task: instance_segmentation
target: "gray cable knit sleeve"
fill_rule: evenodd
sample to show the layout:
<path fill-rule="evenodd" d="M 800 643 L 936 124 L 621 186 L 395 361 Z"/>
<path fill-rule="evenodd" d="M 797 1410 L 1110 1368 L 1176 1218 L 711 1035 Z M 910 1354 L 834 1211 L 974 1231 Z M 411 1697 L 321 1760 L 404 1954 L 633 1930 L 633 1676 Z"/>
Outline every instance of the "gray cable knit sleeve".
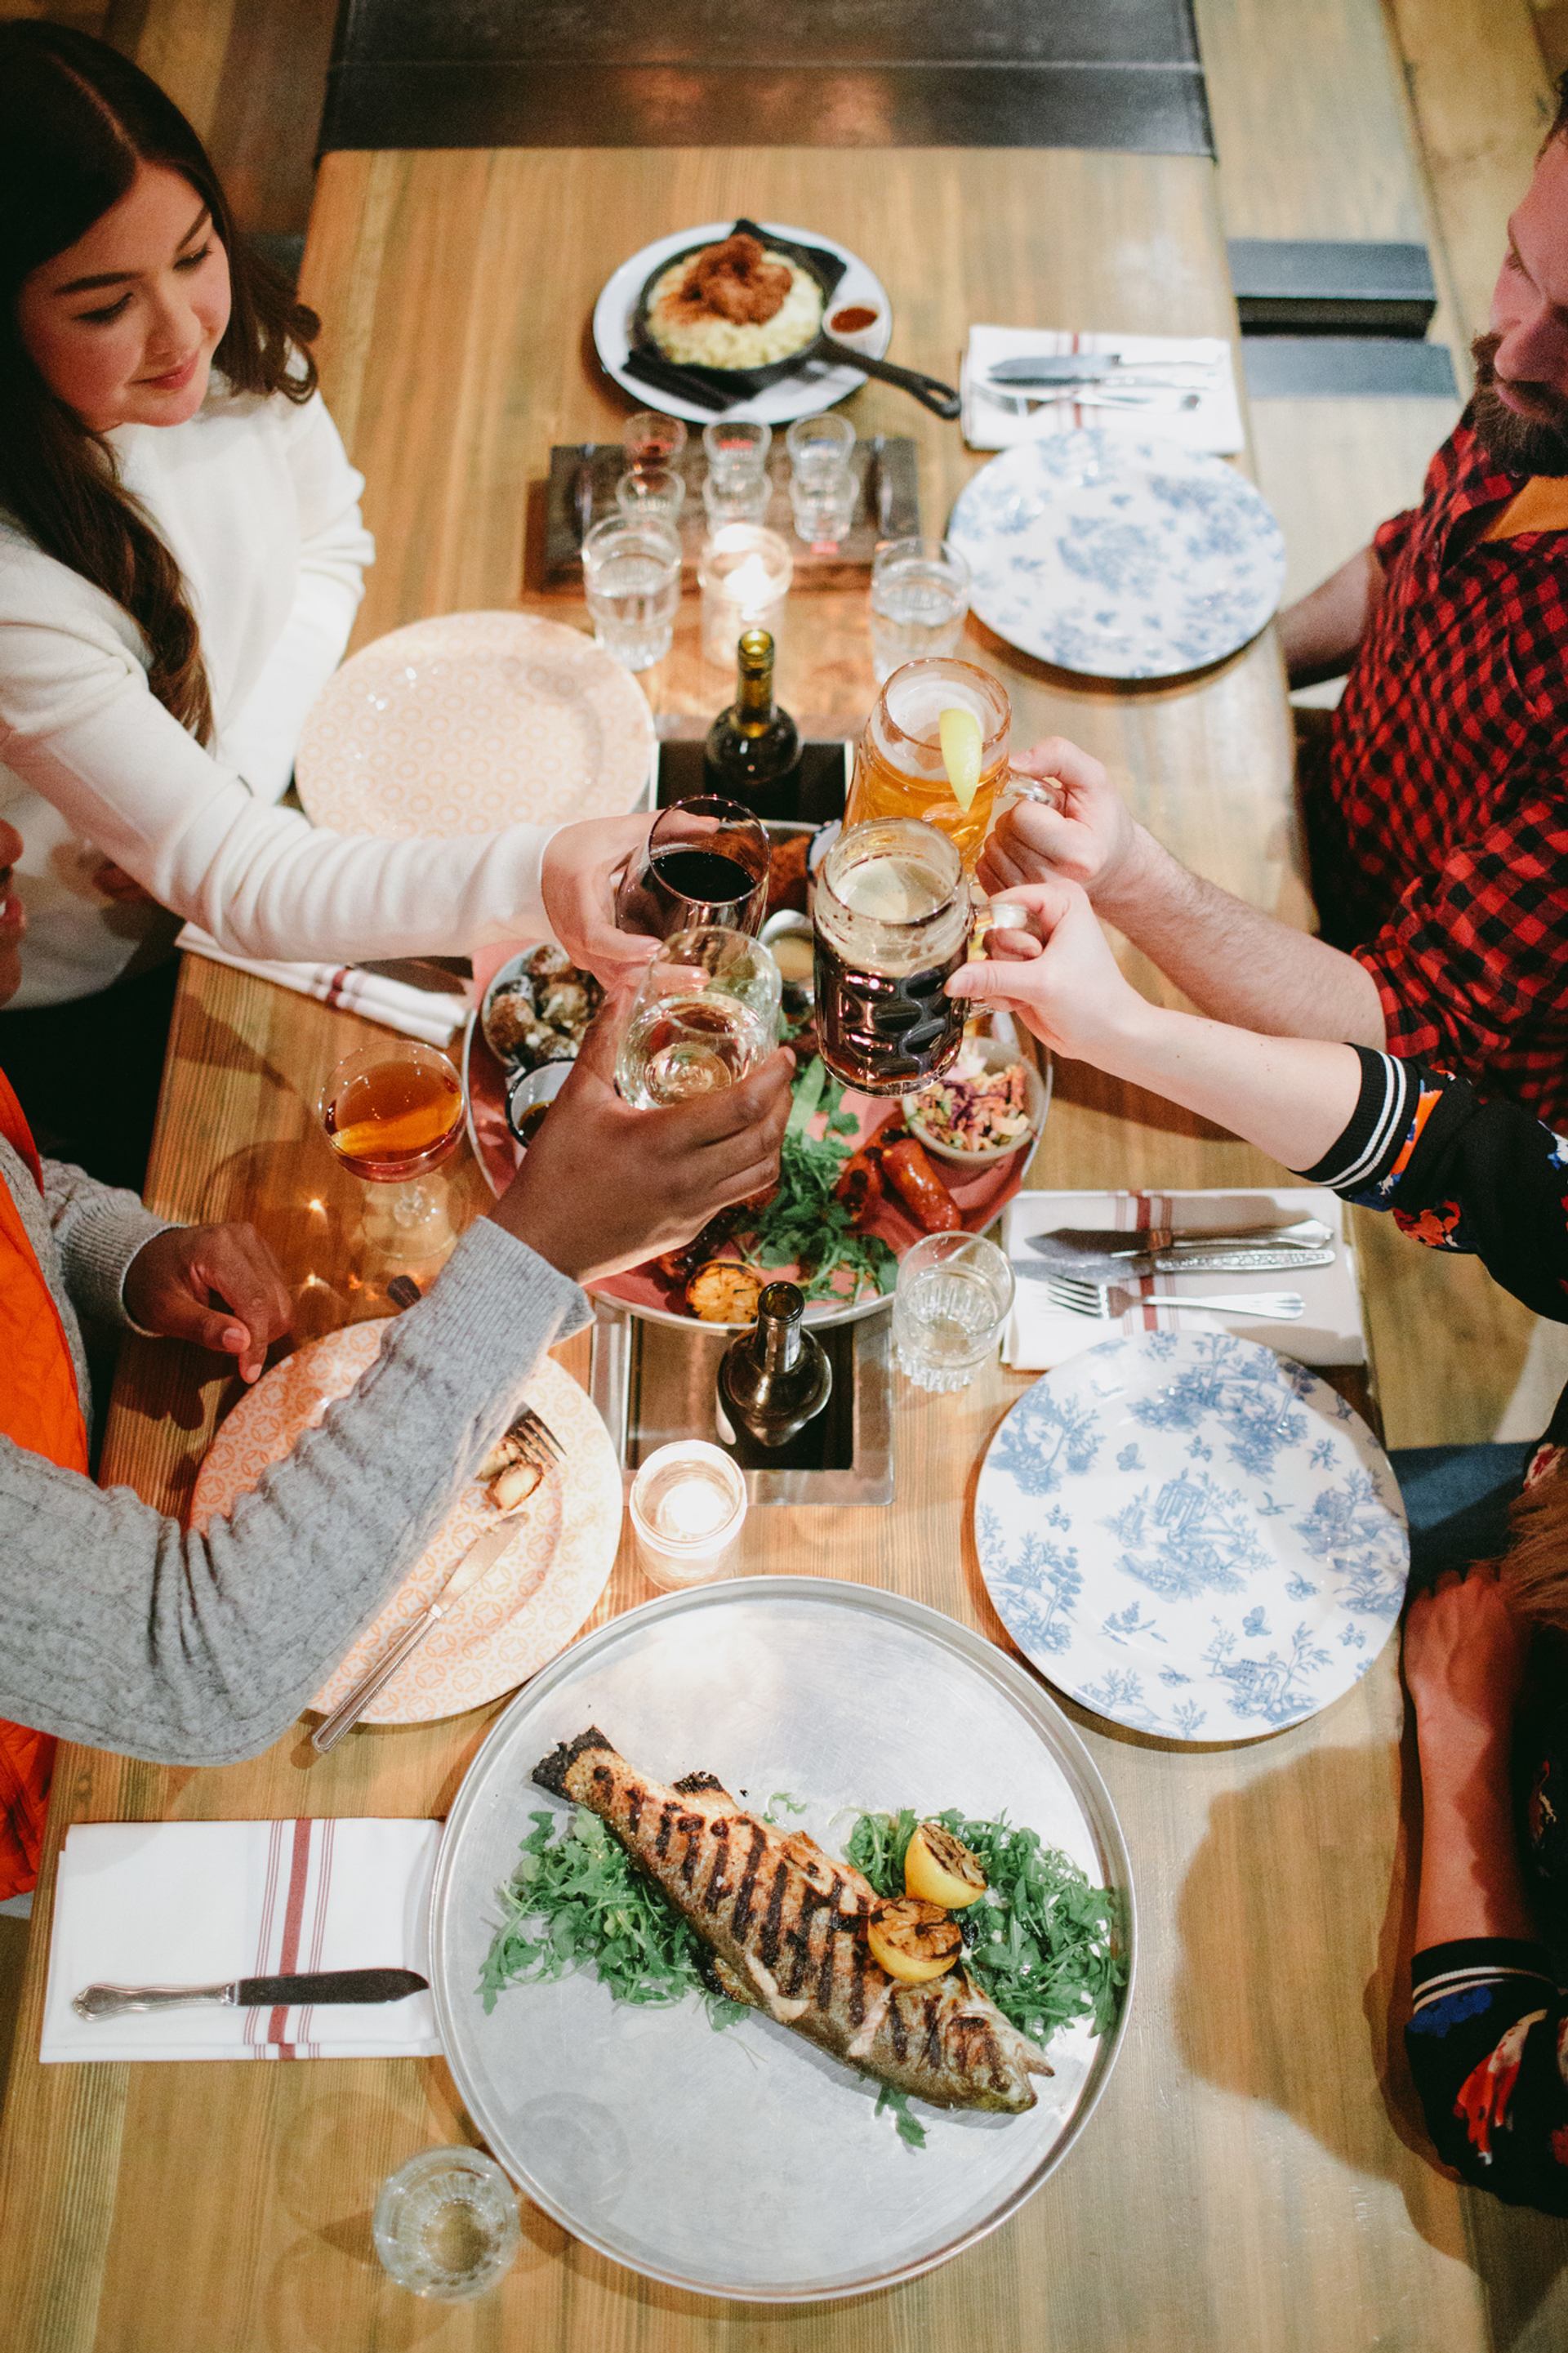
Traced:
<path fill-rule="evenodd" d="M 107 1492 L 0 1437 L 0 1715 L 73 1739 L 163 1763 L 220 1764 L 257 1752 L 277 1739 L 426 1547 L 485 1451 L 511 1418 L 537 1357 L 587 1316 L 580 1290 L 488 1219 L 466 1235 L 426 1298 L 397 1321 L 363 1379 L 227 1516 L 196 1535 L 121 1488 Z"/>
<path fill-rule="evenodd" d="M 122 1290 L 125 1274 L 137 1253 L 153 1236 L 167 1229 L 171 1221 L 149 1212 L 132 1192 L 104 1186 L 73 1165 L 46 1160 L 42 1164 L 44 1198 L 67 1292 L 79 1316 L 113 1327 L 137 1329 L 125 1311 Z"/>

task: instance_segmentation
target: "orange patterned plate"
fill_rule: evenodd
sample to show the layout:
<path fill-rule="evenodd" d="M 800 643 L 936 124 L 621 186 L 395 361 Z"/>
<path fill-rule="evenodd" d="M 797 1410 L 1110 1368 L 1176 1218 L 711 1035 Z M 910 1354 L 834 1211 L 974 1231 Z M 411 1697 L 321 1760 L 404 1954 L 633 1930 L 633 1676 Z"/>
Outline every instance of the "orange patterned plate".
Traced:
<path fill-rule="evenodd" d="M 543 1358 L 527 1385 L 527 1398 L 560 1439 L 566 1459 L 521 1510 L 514 1541 L 489 1576 L 436 1628 L 366 1711 L 367 1723 L 410 1724 L 461 1713 L 514 1689 L 567 1647 L 598 1601 L 615 1560 L 622 1514 L 621 1480 L 608 1434 L 584 1391 L 553 1359 Z M 216 1434 L 196 1480 L 190 1518 L 198 1529 L 230 1509 L 357 1380 L 374 1360 L 393 1318 L 355 1324 L 308 1344 L 273 1368 L 239 1401 Z M 494 1510 L 478 1483 L 468 1486 L 429 1550 L 310 1704 L 324 1713 L 331 1710 L 437 1593 L 468 1544 L 493 1522 Z"/>
<path fill-rule="evenodd" d="M 305 720 L 295 772 L 300 800 L 315 823 L 340 831 L 396 838 L 485 832 L 522 820 L 545 823 L 624 814 L 637 806 L 649 777 L 657 740 L 649 705 L 637 681 L 580 628 L 517 612 L 450 614 L 402 627 L 357 651 L 329 681 Z"/>

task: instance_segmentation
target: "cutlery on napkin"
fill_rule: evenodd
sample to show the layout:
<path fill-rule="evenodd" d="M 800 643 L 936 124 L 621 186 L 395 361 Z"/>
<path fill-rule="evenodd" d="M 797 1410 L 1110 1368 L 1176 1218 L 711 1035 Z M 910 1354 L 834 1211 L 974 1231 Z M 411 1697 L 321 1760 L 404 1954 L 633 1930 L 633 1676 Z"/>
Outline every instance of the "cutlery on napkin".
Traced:
<path fill-rule="evenodd" d="M 84 2018 L 72 2000 L 87 1986 L 226 1988 L 242 1979 L 331 1978 L 344 1970 L 428 1978 L 428 1909 L 441 1825 L 430 1820 L 345 1818 L 271 1820 L 71 1824 L 56 1871 L 40 2055 L 45 2063 L 434 2055 L 441 2050 L 431 1993 L 423 1989 L 377 2002 L 285 1999 L 266 2006 L 216 2000 Z"/>
<path fill-rule="evenodd" d="M 447 1047 L 467 1018 L 468 997 L 446 990 L 422 989 L 380 974 L 357 967 L 244 958 L 226 950 L 199 927 L 187 923 L 177 936 L 176 947 L 223 965 L 258 976 L 331 1006 L 339 1007 L 433 1045 Z"/>
<path fill-rule="evenodd" d="M 208 1986 L 130 1986 L 100 1983 L 84 1988 L 72 1998 L 71 2007 L 79 2018 L 90 2020 L 177 2007 L 209 2006 L 263 2008 L 382 2002 L 402 2000 L 428 1988 L 428 1979 L 416 1971 L 398 1968 L 371 1968 L 245 1978 Z"/>
<path fill-rule="evenodd" d="M 1192 449 L 1229 456 L 1243 450 L 1245 439 L 1229 342 L 1216 338 L 1183 338 L 976 325 L 971 329 L 961 374 L 963 438 L 972 448 L 1000 449 L 1046 435 L 1073 431 L 1082 422 L 1136 439 L 1167 439 Z M 1120 408 L 1096 400 L 1090 418 L 1069 398 L 1034 407 L 1013 406 L 997 370 L 1045 369 L 1053 362 L 1086 364 L 1098 373 L 1082 377 L 1087 392 L 1113 386 L 1141 395 Z M 1069 379 L 1043 374 L 1037 380 L 1051 387 Z M 1027 399 L 1027 385 L 1014 378 L 1021 403 Z"/>
<path fill-rule="evenodd" d="M 1155 1194 L 1022 1192 L 1004 1212 L 1003 1246 L 1019 1279 L 1004 1341 L 1004 1361 L 1016 1369 L 1047 1369 L 1116 1333 L 1233 1329 L 1318 1366 L 1365 1361 L 1355 1257 L 1345 1229 L 1342 1203 L 1322 1187 L 1282 1187 L 1266 1192 Z M 1282 1271 L 1262 1262 L 1278 1255 L 1305 1305 L 1299 1320 L 1226 1319 L 1184 1303 L 1183 1296 L 1214 1290 L 1213 1282 L 1191 1281 L 1217 1272 L 1258 1274 L 1259 1292 L 1277 1290 Z M 1053 1274 L 1099 1277 L 1137 1293 L 1121 1318 L 1096 1322 L 1052 1304 L 1048 1279 Z M 1295 1225 L 1314 1219 L 1331 1237 L 1321 1249 L 1204 1250 L 1209 1235 L 1219 1244 L 1248 1229 Z M 1136 1257 L 1140 1242 L 1165 1233 L 1180 1234 L 1184 1246 L 1176 1266 L 1152 1266 L 1150 1253 Z M 1062 1233 L 1110 1247 L 1097 1263 L 1052 1254 Z M 1232 1260 L 1225 1268 L 1197 1262 L 1200 1258 Z M 1052 1243 L 1052 1251 L 1037 1251 L 1037 1241 Z M 1132 1256 L 1113 1255 L 1130 1245 Z"/>
<path fill-rule="evenodd" d="M 1158 1272 L 1259 1271 L 1332 1263 L 1335 1254 L 1333 1234 L 1321 1219 L 1309 1219 L 1226 1233 L 1180 1230 L 1166 1227 L 1147 1227 L 1125 1233 L 1112 1228 L 1057 1228 L 1026 1236 L 1027 1248 L 1046 1262 L 1020 1261 L 1015 1270 L 1026 1277 L 1048 1276 L 1054 1271 L 1122 1278 Z"/>

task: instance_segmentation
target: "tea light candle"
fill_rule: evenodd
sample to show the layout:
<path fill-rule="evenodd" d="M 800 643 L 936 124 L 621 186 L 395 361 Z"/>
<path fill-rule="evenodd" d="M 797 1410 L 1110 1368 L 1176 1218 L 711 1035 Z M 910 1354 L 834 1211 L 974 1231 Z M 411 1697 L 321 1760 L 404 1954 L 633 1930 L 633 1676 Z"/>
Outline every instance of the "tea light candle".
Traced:
<path fill-rule="evenodd" d="M 656 1450 L 640 1466 L 631 1488 L 629 1508 L 641 1566 L 651 1582 L 668 1590 L 718 1578 L 731 1567 L 748 1505 L 744 1473 L 721 1450 L 705 1440 L 677 1440 Z"/>
<path fill-rule="evenodd" d="M 730 523 L 714 532 L 708 541 L 700 567 L 703 656 L 726 670 L 733 667 L 738 638 L 749 628 L 765 628 L 778 640 L 784 604 L 792 581 L 794 565 L 789 544 L 780 534 L 760 524 Z"/>

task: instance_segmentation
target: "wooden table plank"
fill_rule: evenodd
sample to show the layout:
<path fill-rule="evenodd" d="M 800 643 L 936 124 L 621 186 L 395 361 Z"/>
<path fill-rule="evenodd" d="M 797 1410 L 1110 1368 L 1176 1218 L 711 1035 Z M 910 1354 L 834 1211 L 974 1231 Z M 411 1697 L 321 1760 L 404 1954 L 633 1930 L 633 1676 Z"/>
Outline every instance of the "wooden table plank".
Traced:
<path fill-rule="evenodd" d="M 442 2063 L 40 2069 L 34 2058 L 46 1940 L 37 1938 L 0 2158 L 7 2226 L 0 2277 L 15 2341 L 45 2353 L 521 2346 L 568 2353 L 858 2353 L 874 2344 L 996 2353 L 1340 2353 L 1360 2345 L 1473 2353 L 1489 2345 L 1488 2282 L 1521 2257 L 1546 2308 L 1565 2242 L 1558 2226 L 1468 2205 L 1428 2164 L 1410 2119 L 1384 2095 L 1385 2025 L 1409 1939 L 1399 1804 L 1399 1694 L 1393 1655 L 1313 1723 L 1248 1747 L 1179 1751 L 1074 1715 L 1109 1781 L 1131 1848 L 1143 1932 L 1133 2029 L 1100 2113 L 1066 2167 L 1006 2229 L 952 2265 L 883 2297 L 784 2312 L 712 2304 L 646 2286 L 529 2213 L 521 2258 L 498 2296 L 473 2309 L 417 2306 L 380 2276 L 367 2216 L 381 2178 L 416 2147 L 470 2133 Z M 620 406 L 585 379 L 578 330 L 612 262 L 661 228 L 744 209 L 851 237 L 893 286 L 900 353 L 921 367 L 952 367 L 967 319 L 1080 318 L 1101 325 L 1224 332 L 1229 322 L 1211 173 L 1190 160 L 1075 155 L 742 153 L 334 156 L 324 164 L 306 285 L 327 316 L 326 381 L 369 491 L 381 551 L 361 636 L 443 607 L 520 602 L 527 494 L 552 441 L 612 428 Z M 338 1296 L 340 1190 L 311 1128 L 315 1085 L 359 1024 L 206 965 L 185 976 L 153 1176 L 157 1202 L 178 1214 L 258 1213 L 281 1252 L 310 1324 L 365 1303 Z M 1106 754 L 1165 838 L 1249 896 L 1299 913 L 1281 674 L 1270 639 L 1198 682 L 1126 691 L 1058 677 L 975 633 L 977 649 L 1006 677 L 1024 733 L 1061 725 Z M 1024 1380 L 994 1368 L 958 1399 L 900 1395 L 898 1502 L 887 1512 L 761 1510 L 747 1523 L 746 1566 L 855 1577 L 917 1596 L 1005 1641 L 978 1578 L 968 1514 L 980 1449 Z M 360 1733 L 319 1764 L 297 1730 L 256 1761 L 217 1772 L 164 1772 L 88 1750 L 62 1755 L 50 1849 L 70 1820 L 444 1812 L 494 1709 L 439 1725 Z M 1258 1155 L 1085 1072 L 1066 1072 L 1036 1166 L 1049 1183 L 1230 1184 L 1270 1174 Z M 129 1357 L 109 1432 L 107 1469 L 157 1502 L 179 1503 L 222 1402 L 175 1351 Z M 785 679 L 796 710 L 853 724 L 870 696 L 862 603 L 831 591 L 794 600 Z M 933 515 L 975 461 L 910 404 L 876 390 L 856 400 L 857 422 L 918 431 Z M 647 680 L 662 724 L 689 726 L 717 705 L 725 681 L 700 665 L 689 615 L 676 653 Z M 643 1597 L 624 1546 L 606 1608 Z"/>

